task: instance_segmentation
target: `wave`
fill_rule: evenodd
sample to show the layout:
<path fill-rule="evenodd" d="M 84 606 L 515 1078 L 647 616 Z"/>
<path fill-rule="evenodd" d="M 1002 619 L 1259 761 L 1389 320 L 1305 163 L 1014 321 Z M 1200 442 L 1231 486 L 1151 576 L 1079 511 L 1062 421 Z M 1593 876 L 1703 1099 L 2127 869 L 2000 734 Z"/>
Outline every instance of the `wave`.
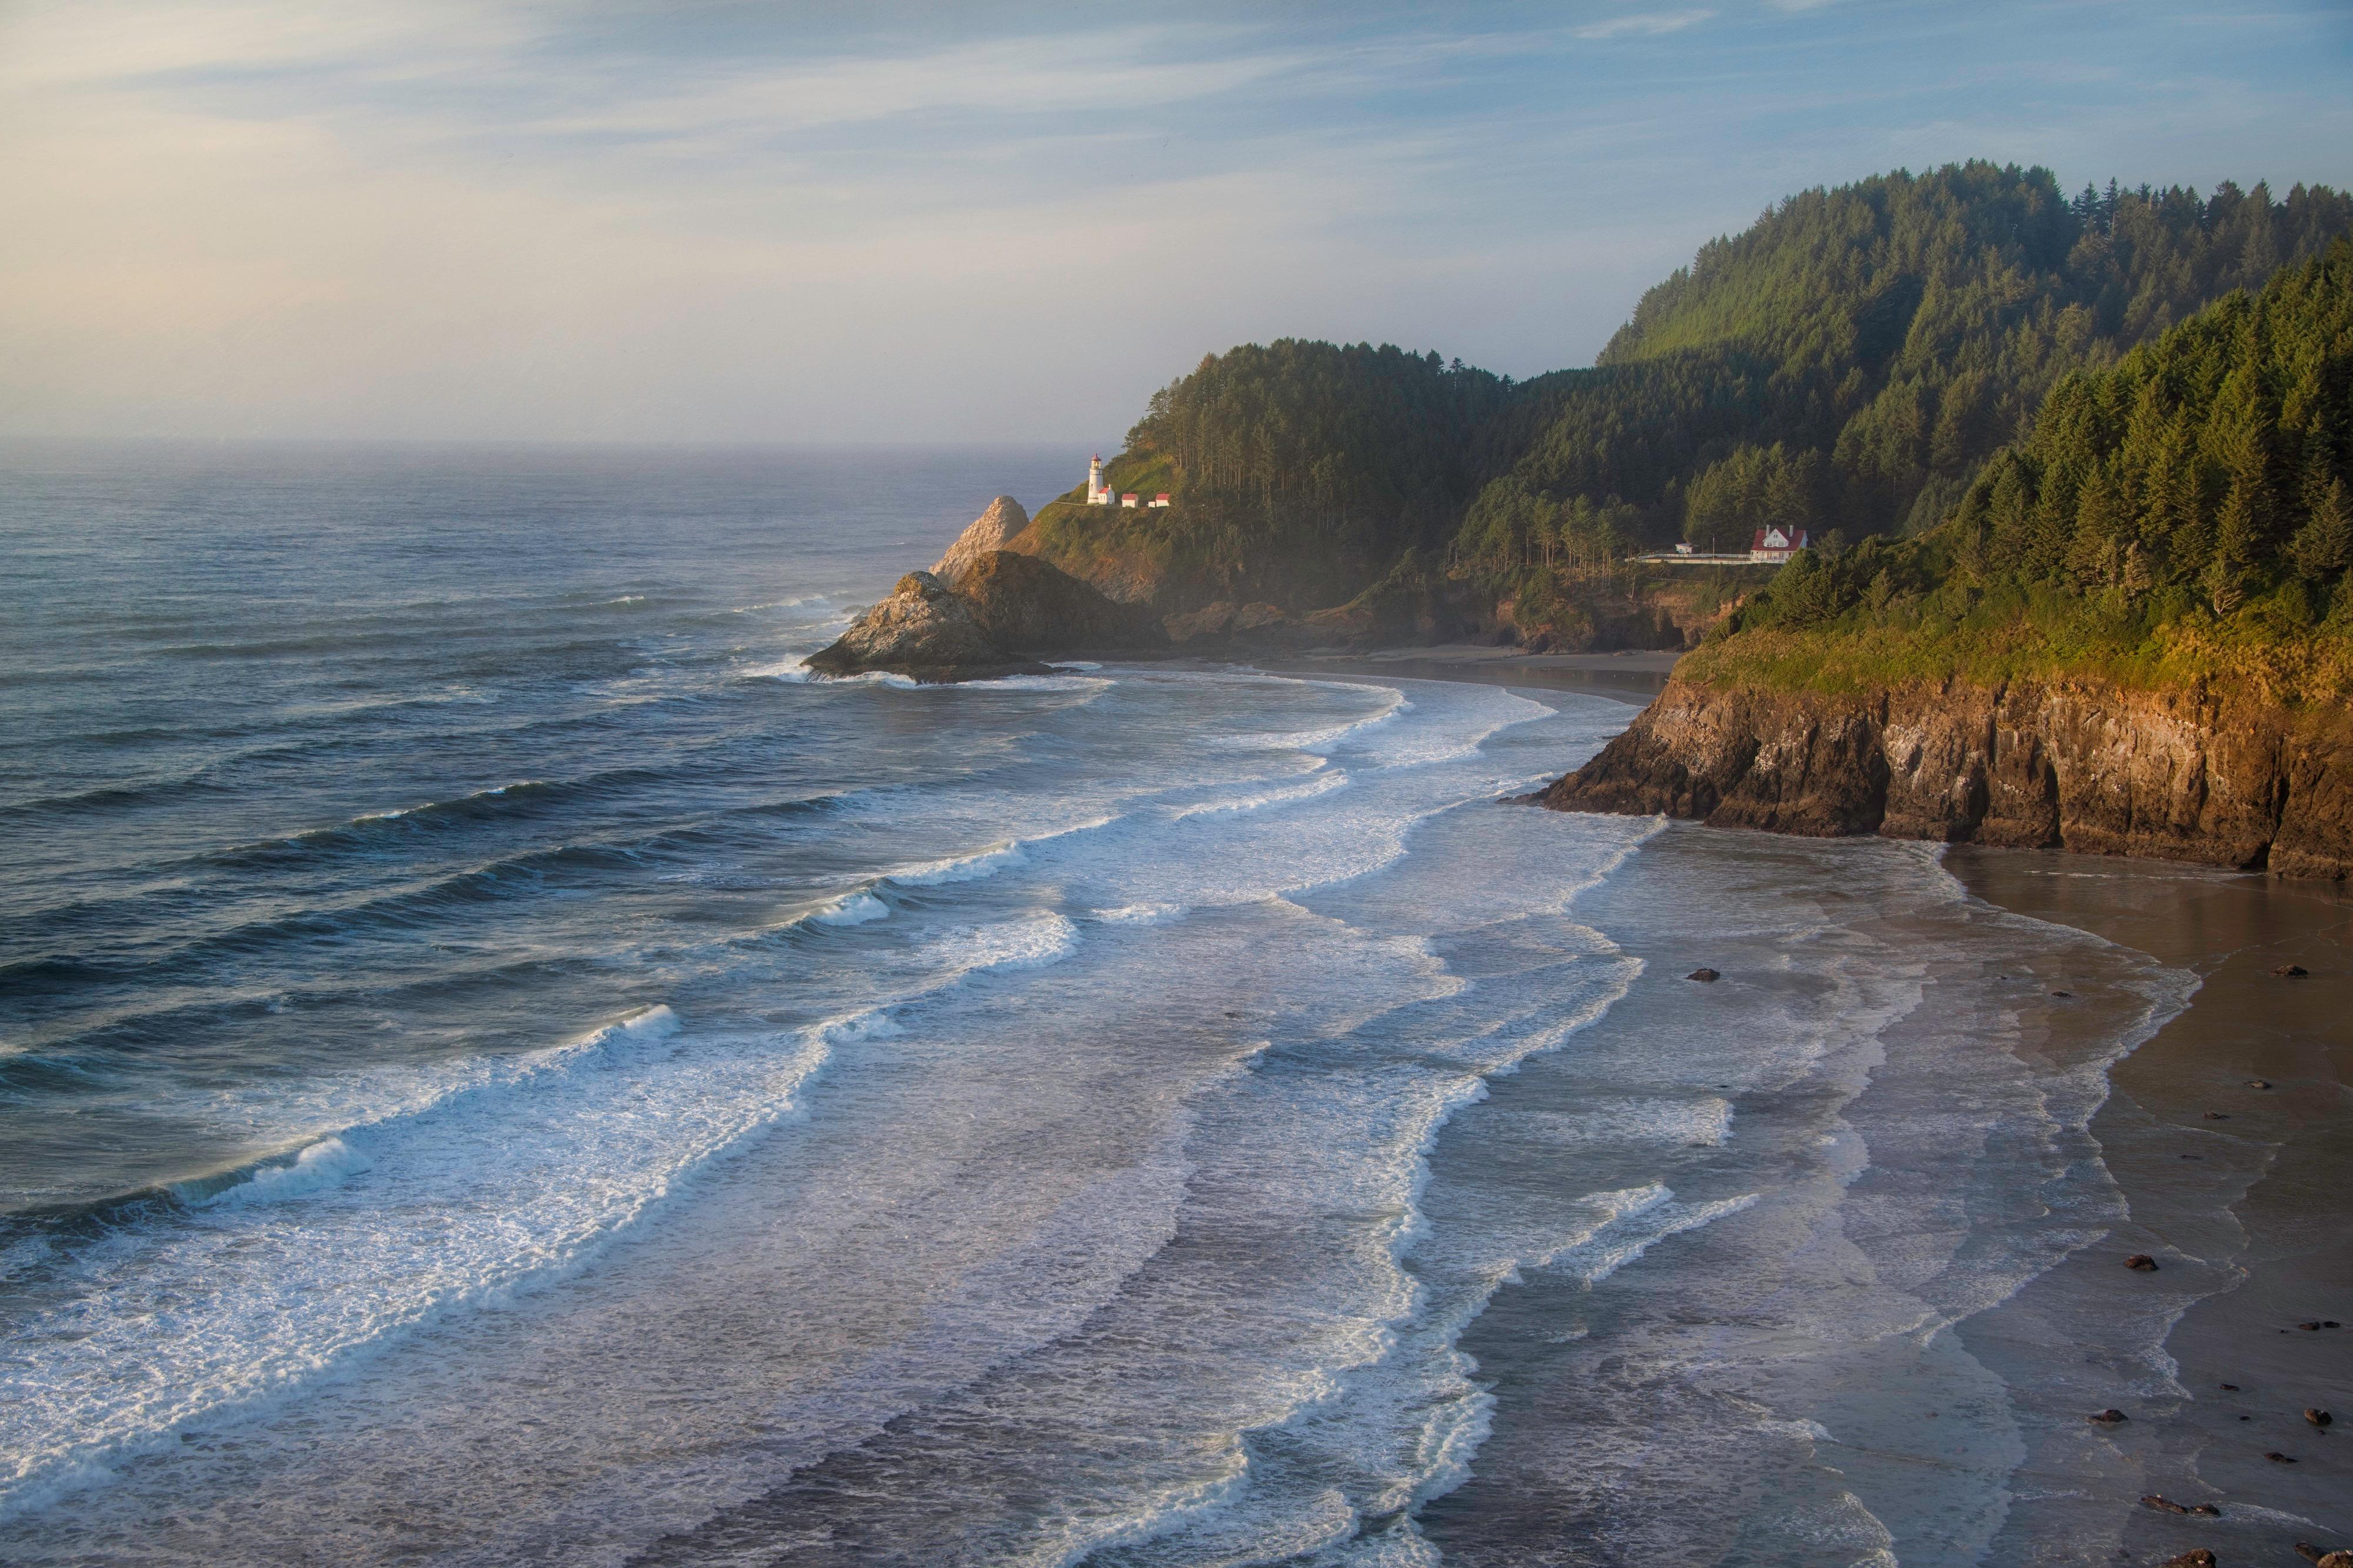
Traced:
<path fill-rule="evenodd" d="M 394 808 L 380 812 L 364 813 L 353 819 L 348 826 L 427 815 L 456 816 L 479 802 L 499 799 L 530 791 L 553 793 L 552 786 L 540 780 L 525 780 L 473 792 L 450 801 L 429 802 L 420 806 Z M 308 836 L 296 835 L 297 840 Z"/>
<path fill-rule="evenodd" d="M 1092 911 L 1095 919 L 1113 923 L 1157 924 L 1181 916 L 1185 911 L 1183 905 L 1154 902 L 1132 904 Z"/>
<path fill-rule="evenodd" d="M 1640 1258 L 1656 1243 L 1755 1205 L 1761 1194 L 1752 1193 L 1731 1198 L 1692 1204 L 1677 1203 L 1671 1189 L 1654 1184 L 1642 1188 L 1597 1194 L 1587 1200 L 1604 1210 L 1608 1218 L 1596 1231 L 1520 1266 L 1565 1273 L 1588 1285 L 1597 1284 Z"/>
<path fill-rule="evenodd" d="M 198 794 L 234 795 L 232 787 L 210 776 L 211 769 L 200 768 L 174 777 L 126 784 L 111 783 L 65 794 L 32 797 L 0 805 L 0 820 L 45 814 L 74 815 L 169 803 L 185 795 Z"/>
<path fill-rule="evenodd" d="M 1021 841 L 1010 839 L 969 855 L 895 868 L 883 874 L 881 879 L 902 886 L 933 886 L 979 879 L 993 876 L 1000 871 L 1027 863 Z"/>
<path fill-rule="evenodd" d="M 1289 805 L 1318 797 L 1345 786 L 1349 781 L 1347 774 L 1335 769 L 1317 772 L 1307 784 L 1232 798 L 1197 804 L 1172 812 L 1172 820 L 1257 810 L 1271 806 Z"/>
<path fill-rule="evenodd" d="M 752 614 L 768 610 L 797 608 L 813 605 L 828 605 L 833 602 L 828 595 L 820 593 L 789 597 L 783 599 L 734 607 L 729 613 L 739 615 Z"/>
<path fill-rule="evenodd" d="M 877 670 L 840 676 L 823 676 L 807 668 L 806 656 L 789 656 L 770 664 L 746 668 L 739 672 L 743 679 L 767 679 L 786 683 L 843 687 L 871 686 L 910 690 L 922 689 L 922 683 L 897 672 Z"/>
<path fill-rule="evenodd" d="M 795 919 L 804 919 L 828 925 L 845 926 L 860 924 L 887 918 L 892 910 L 871 892 L 861 890 L 844 896 Z"/>
<path fill-rule="evenodd" d="M 397 1074 L 344 1094 L 381 1103 L 309 1136 L 293 1160 L 268 1160 L 222 1184 L 190 1184 L 175 1206 L 182 1223 L 150 1226 L 49 1264 L 60 1281 L 109 1309 L 95 1321 L 74 1304 L 16 1325 L 13 1352 L 32 1394 L 0 1407 L 0 1518 L 44 1505 L 202 1417 L 290 1394 L 328 1366 L 345 1367 L 429 1318 L 566 1276 L 756 1132 L 800 1114 L 798 1093 L 839 1048 L 895 1035 L 902 1014 L 987 974 L 1050 965 L 1077 951 L 1078 928 L 1060 915 L 1040 912 L 991 925 L 953 927 L 923 943 L 921 973 L 896 994 L 828 1015 L 786 1035 L 693 1035 L 667 1005 L 649 1007 L 554 1047 L 432 1074 Z"/>
<path fill-rule="evenodd" d="M 232 1184 L 206 1193 L 198 1184 L 177 1184 L 170 1190 L 190 1206 L 199 1208 L 285 1200 L 329 1188 L 372 1167 L 365 1154 L 340 1137 L 329 1137 L 302 1149 L 291 1163 L 262 1164 Z"/>
<path fill-rule="evenodd" d="M 685 1026 L 663 1006 L 541 1052 L 466 1068 L 437 1096 L 427 1073 L 363 1117 L 321 1117 L 291 1145 L 216 1189 L 185 1194 L 177 1224 L 125 1242 L 147 1273 L 89 1257 L 92 1294 L 134 1318 L 140 1304 L 203 1280 L 193 1316 L 161 1321 L 146 1337 L 107 1327 L 77 1350 L 44 1329 L 24 1343 L 60 1388 L 122 1390 L 144 1374 L 163 1402 L 110 1404 L 112 1392 L 75 1411 L 0 1417 L 0 1453 L 32 1454 L 45 1475 L 84 1458 L 107 1464 L 141 1441 L 243 1402 L 261 1400 L 404 1333 L 429 1314 L 506 1296 L 561 1273 L 644 1218 L 727 1149 L 796 1110 L 810 1073 L 907 1026 L 909 1010 L 952 985 L 1060 963 L 1081 950 L 1080 926 L 1053 912 L 940 930 L 941 899 L 900 900 L 902 921 L 827 940 L 856 944 L 855 988 L 894 987 L 865 1006 L 828 993 L 824 1016 L 784 1032 L 733 1034 Z M 1061 860 L 1024 837 L 938 860 L 908 860 L 840 897 L 836 910 L 892 910 L 892 890 L 950 887 Z M 1320 868 L 1324 841 L 1410 831 L 1452 800 L 1456 786 L 1411 780 L 1317 825 L 1323 838 L 1298 847 L 1300 860 Z M 1147 883 L 1124 899 L 1085 889 L 1072 904 L 1102 903 L 1094 918 L 1119 922 L 1173 919 L 1184 907 Z M 1375 1357 L 1412 1308 L 1410 1285 L 1399 1287 L 1345 1356 Z M 1166 835 L 1160 808 L 1145 804 L 1049 837 L 1112 825 Z M 1126 832 L 1074 849 L 1071 859 L 1106 865 L 1136 859 Z M 1292 844 L 1297 824 L 1255 838 L 1212 817 L 1200 825 L 1270 852 Z M 1284 866 L 1260 858 L 1249 867 L 1254 880 L 1282 882 Z M 1319 795 L 1348 781 L 1335 769 L 1306 784 Z M 396 831 L 404 817 L 374 817 L 363 832 Z M 506 787 L 473 807 L 507 811 Z M 1412 1241 L 1409 1222 L 1386 1237 L 1396 1247 Z M 122 1377 L 77 1377 L 109 1364 Z"/>
<path fill-rule="evenodd" d="M 971 689 L 977 690 L 1016 690 L 1099 693 L 1109 689 L 1116 682 L 1112 679 L 1080 673 L 1047 676 L 1015 675 L 971 684 Z"/>
<path fill-rule="evenodd" d="M 1256 679 L 1359 691 L 1371 690 L 1383 693 L 1383 700 L 1376 711 L 1334 724 L 1296 731 L 1251 731 L 1218 738 L 1213 743 L 1222 748 L 1318 752 L 1360 731 L 1393 721 L 1414 709 L 1401 689 L 1366 683 L 1307 681 L 1283 677 L 1261 676 Z"/>
<path fill-rule="evenodd" d="M 808 669 L 806 663 L 806 656 L 793 655 L 767 664 L 744 667 L 738 672 L 742 678 L 773 679 L 797 684 L 807 683 L 818 679 L 814 671 Z"/>

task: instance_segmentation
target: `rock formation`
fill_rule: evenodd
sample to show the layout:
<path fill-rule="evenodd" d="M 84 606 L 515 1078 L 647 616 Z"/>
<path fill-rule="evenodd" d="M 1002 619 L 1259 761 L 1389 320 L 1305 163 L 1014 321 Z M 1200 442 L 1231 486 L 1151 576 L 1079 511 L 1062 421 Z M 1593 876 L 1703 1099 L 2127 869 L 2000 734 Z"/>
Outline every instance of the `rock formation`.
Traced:
<path fill-rule="evenodd" d="M 902 578 L 890 596 L 862 613 L 838 641 L 807 659 L 807 668 L 820 674 L 836 676 L 877 671 L 900 673 L 923 682 L 945 682 L 1026 673 L 1050 673 L 1050 667 L 1034 660 L 1009 657 L 991 643 L 974 616 L 971 605 L 930 573 L 913 572 Z"/>
<path fill-rule="evenodd" d="M 1118 603 L 1039 558 L 995 549 L 977 553 L 946 581 L 955 593 L 965 601 L 982 635 L 996 647 L 1008 653 L 1070 657 L 1091 653 L 1130 653 L 1165 647 L 1168 637 L 1147 610 Z"/>
<path fill-rule="evenodd" d="M 932 575 L 948 583 L 986 553 L 1003 550 L 1029 527 L 1030 519 L 1018 501 L 1008 494 L 995 498 L 982 514 L 961 533 L 932 569 Z"/>
<path fill-rule="evenodd" d="M 916 572 L 902 577 L 890 596 L 863 613 L 836 643 L 807 659 L 808 668 L 828 677 L 885 670 L 926 682 L 947 682 L 1052 671 L 1037 655 L 1133 654 L 1166 647 L 1166 638 L 1147 614 L 1110 601 L 1090 587 L 1036 558 L 1000 551 L 979 552 L 947 583 L 933 573 Z"/>
<path fill-rule="evenodd" d="M 1839 696 L 1676 680 L 1599 755 L 1538 797 L 1556 809 L 1664 815 L 1818 837 L 1858 834 L 2143 856 L 2340 879 L 2353 873 L 2353 726 L 2344 714 L 2306 712 L 2199 691 L 2148 692 L 2087 679 L 1984 687 L 1959 682 L 1921 683 Z"/>

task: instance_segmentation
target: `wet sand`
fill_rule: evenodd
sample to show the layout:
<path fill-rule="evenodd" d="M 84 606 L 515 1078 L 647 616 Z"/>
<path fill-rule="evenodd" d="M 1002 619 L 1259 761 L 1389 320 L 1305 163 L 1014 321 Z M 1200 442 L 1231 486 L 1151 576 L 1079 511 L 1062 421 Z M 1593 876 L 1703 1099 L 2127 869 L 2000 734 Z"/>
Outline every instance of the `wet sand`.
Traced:
<path fill-rule="evenodd" d="M 2130 1207 L 2130 1222 L 2055 1269 L 2052 1285 L 2130 1315 L 2163 1305 L 2180 1313 L 2164 1340 L 2179 1395 L 2117 1404 L 2130 1419 L 2107 1436 L 2154 1493 L 2184 1504 L 2214 1503 L 2221 1519 L 2188 1518 L 2137 1505 L 2126 1520 L 2121 1561 L 2158 1561 L 2201 1545 L 2232 1562 L 2296 1563 L 2295 1543 L 2353 1546 L 2353 1328 L 2305 1330 L 2302 1323 L 2353 1321 L 2353 900 L 2333 887 L 2157 863 L 2042 852 L 1953 848 L 1945 865 L 1974 894 L 2011 911 L 2086 931 L 2200 977 L 2189 1006 L 2110 1072 L 2112 1093 L 2091 1129 Z M 2339 1424 L 2321 1429 L 2304 1419 L 2307 1406 L 2330 1410 Z M 2122 1267 L 2134 1252 L 2157 1259 L 2155 1274 Z M 2310 972 L 2298 979 L 2273 974 L 2290 963 Z"/>

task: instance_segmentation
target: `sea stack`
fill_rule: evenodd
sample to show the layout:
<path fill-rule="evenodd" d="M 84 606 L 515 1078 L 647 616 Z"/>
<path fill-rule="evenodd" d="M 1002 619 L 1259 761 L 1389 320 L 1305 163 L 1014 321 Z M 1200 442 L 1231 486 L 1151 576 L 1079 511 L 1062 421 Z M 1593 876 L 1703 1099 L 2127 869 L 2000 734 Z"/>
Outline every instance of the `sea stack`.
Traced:
<path fill-rule="evenodd" d="M 950 583 L 985 553 L 1004 550 L 1015 538 L 1028 529 L 1030 519 L 1019 502 L 1010 495 L 1000 495 L 958 536 L 931 571 L 933 575 Z"/>

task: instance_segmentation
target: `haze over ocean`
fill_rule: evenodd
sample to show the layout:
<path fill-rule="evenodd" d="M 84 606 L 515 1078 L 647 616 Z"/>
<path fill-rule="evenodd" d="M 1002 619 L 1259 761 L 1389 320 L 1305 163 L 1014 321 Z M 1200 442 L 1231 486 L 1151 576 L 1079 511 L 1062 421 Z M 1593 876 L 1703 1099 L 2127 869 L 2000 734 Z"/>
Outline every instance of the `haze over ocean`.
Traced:
<path fill-rule="evenodd" d="M 8 625 L 0 1090 L 0 1332 L 9 1346 L 0 1527 L 10 1562 L 1366 1562 L 1513 1560 L 1526 1518 L 1440 1501 L 1472 1475 L 1609 1473 L 1608 1495 L 1560 1499 L 1626 1556 L 1694 1512 L 1760 1553 L 1974 1542 L 2077 1528 L 2069 1501 L 2021 1502 L 2010 1467 L 2081 1417 L 2037 1404 L 2037 1363 L 1971 1355 L 1936 1322 L 1997 1323 L 2117 1200 L 2083 1134 L 2108 1059 L 2181 1005 L 2188 980 L 2134 953 L 1976 903 L 1918 846 L 1759 840 L 1493 805 L 1589 754 L 1633 710 L 1581 693 L 1149 665 L 952 689 L 802 679 L 798 661 L 908 560 L 927 559 L 995 480 L 1038 498 L 1072 472 L 1068 453 L 290 452 L 13 447 L 0 510 L 21 573 Z M 1923 1397 L 1947 1412 L 1935 1485 L 1817 1451 L 1831 1406 L 1843 1434 L 1902 1426 Z M 2059 1037 L 2033 1023 L 2025 965 L 2059 953 L 2091 1012 Z M 2165 1383 L 2151 1322 L 2072 1324 L 2125 1378 Z M 1629 992 L 1640 973 L 1701 945 L 1738 984 Z M 1493 1310 L 1549 1324 L 1465 1353 Z M 1509 1389 L 1577 1388 L 1529 1409 Z"/>

